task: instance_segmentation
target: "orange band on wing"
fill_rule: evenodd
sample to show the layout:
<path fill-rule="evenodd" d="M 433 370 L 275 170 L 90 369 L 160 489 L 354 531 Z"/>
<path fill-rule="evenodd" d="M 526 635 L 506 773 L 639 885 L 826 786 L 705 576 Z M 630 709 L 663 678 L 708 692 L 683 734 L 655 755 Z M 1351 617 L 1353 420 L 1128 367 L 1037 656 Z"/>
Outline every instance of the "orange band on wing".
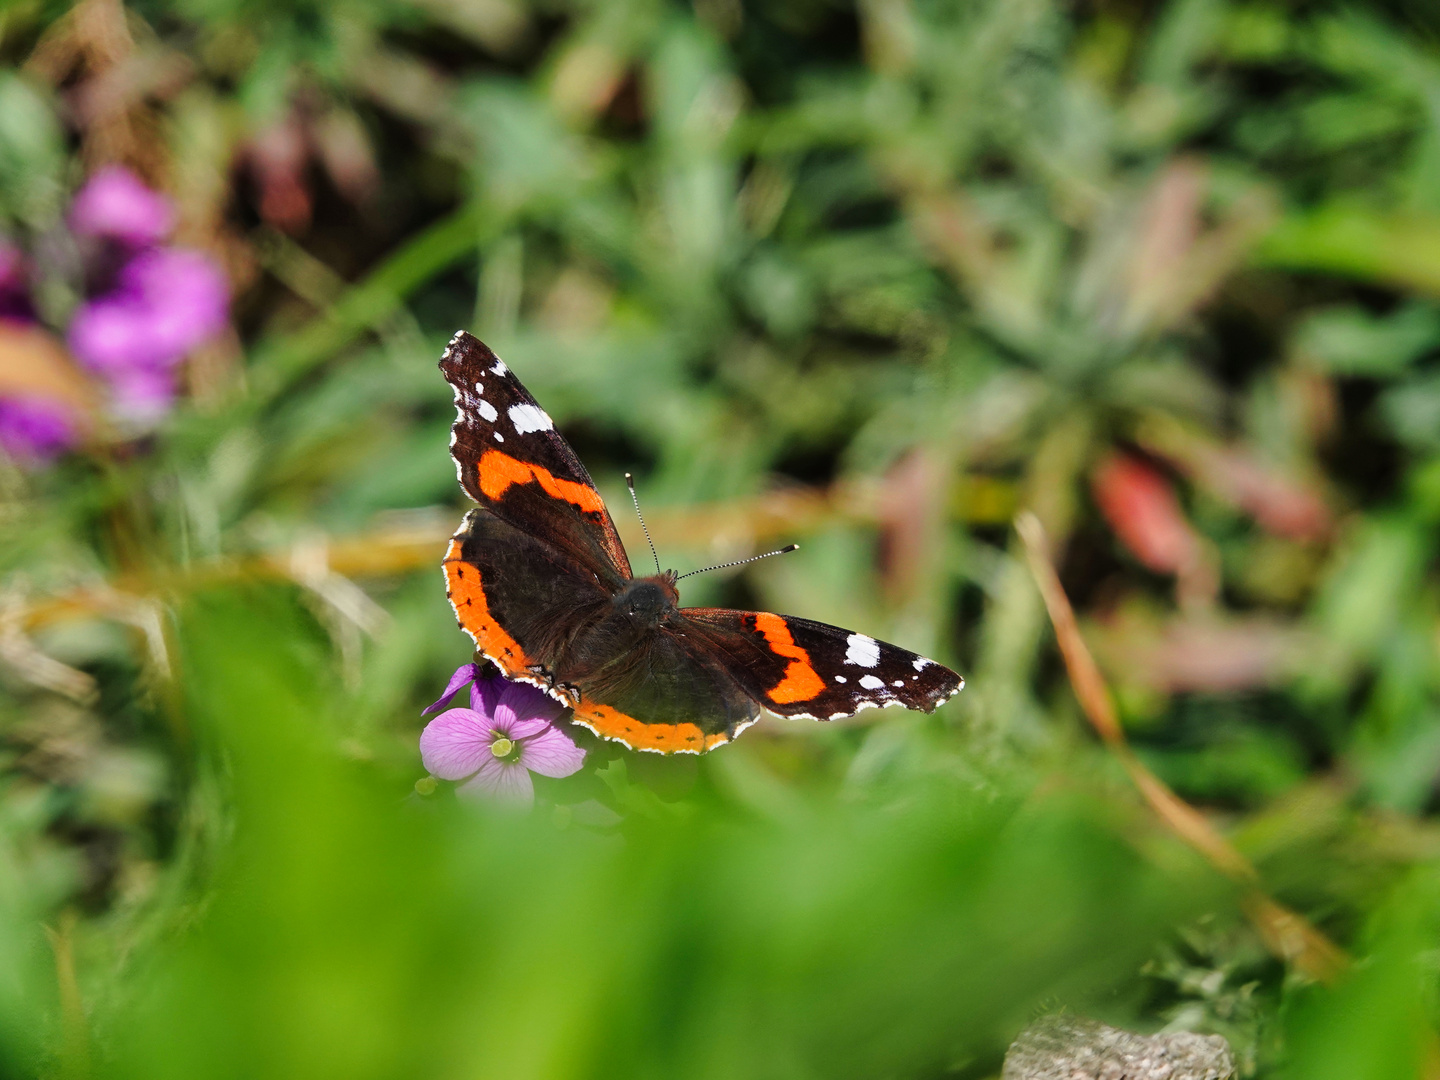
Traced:
<path fill-rule="evenodd" d="M 778 705 L 811 700 L 824 691 L 825 685 L 811 664 L 808 652 L 796 644 L 783 618 L 769 613 L 756 613 L 754 617 L 755 628 L 763 635 L 769 648 L 776 654 L 791 659 L 781 681 L 767 692 L 769 699 Z"/>
<path fill-rule="evenodd" d="M 485 451 L 478 464 L 479 485 L 485 497 L 497 501 L 511 485 L 538 482 L 547 495 L 570 503 L 587 512 L 604 511 L 604 504 L 597 491 L 585 484 L 558 478 L 540 466 L 523 462 L 494 449 Z"/>
<path fill-rule="evenodd" d="M 729 741 L 729 737 L 723 733 L 706 736 L 697 725 L 689 723 L 667 724 L 645 723 L 601 703 L 583 703 L 575 707 L 574 719 L 600 736 L 620 742 L 633 749 L 658 751 L 664 753 L 689 752 L 699 753 Z"/>
<path fill-rule="evenodd" d="M 461 558 L 461 541 L 452 538 L 443 565 L 447 582 L 447 593 L 460 625 L 474 640 L 477 647 L 495 662 L 507 674 L 515 674 L 524 670 L 529 662 L 519 644 L 501 628 L 490 613 L 479 568 Z"/>

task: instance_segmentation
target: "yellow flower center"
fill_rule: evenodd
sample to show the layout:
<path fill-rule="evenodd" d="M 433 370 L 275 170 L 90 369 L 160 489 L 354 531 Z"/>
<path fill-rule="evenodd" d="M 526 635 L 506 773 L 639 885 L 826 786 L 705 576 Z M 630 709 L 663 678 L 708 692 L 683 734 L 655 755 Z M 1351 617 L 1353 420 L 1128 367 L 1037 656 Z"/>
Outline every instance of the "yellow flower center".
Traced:
<path fill-rule="evenodd" d="M 501 735 L 492 743 L 491 750 L 492 754 L 498 758 L 504 758 L 510 755 L 514 749 L 515 745 L 513 741 Z"/>

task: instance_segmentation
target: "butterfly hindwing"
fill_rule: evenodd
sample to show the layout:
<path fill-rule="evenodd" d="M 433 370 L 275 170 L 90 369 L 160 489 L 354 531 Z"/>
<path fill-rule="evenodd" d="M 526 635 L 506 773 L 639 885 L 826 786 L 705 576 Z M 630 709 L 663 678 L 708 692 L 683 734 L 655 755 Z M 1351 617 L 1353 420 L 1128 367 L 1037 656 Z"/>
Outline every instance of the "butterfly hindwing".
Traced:
<path fill-rule="evenodd" d="M 568 628 L 593 620 L 611 606 L 611 593 L 587 570 L 566 553 L 482 510 L 471 510 L 450 543 L 443 564 L 449 598 L 462 628 L 470 635 L 478 651 L 494 662 L 506 676 L 554 690 L 554 673 L 563 660 Z M 572 701 L 562 693 L 554 694 L 568 705 Z"/>
<path fill-rule="evenodd" d="M 636 749 L 664 753 L 700 753 L 727 742 L 760 716 L 761 706 L 743 689 L 723 663 L 717 661 L 700 638 L 685 632 L 677 625 L 665 625 L 647 633 L 625 651 L 623 659 L 607 666 L 606 670 L 580 680 L 582 689 L 573 718 L 598 734 Z M 605 633 L 599 626 L 593 640 L 605 641 Z"/>
<path fill-rule="evenodd" d="M 478 504 L 502 520 L 565 551 L 613 587 L 621 586 L 631 575 L 629 563 L 612 520 L 590 476 L 548 416 L 509 369 L 486 345 L 464 331 L 455 335 L 442 356 L 439 366 L 452 387 L 458 416 L 452 428 L 451 451 L 462 487 Z"/>
<path fill-rule="evenodd" d="M 946 667 L 920 655 L 845 629 L 791 616 L 723 609 L 681 609 L 679 614 L 702 630 L 714 655 L 722 657 L 736 682 L 767 710 L 784 717 L 829 720 L 850 716 L 866 708 L 896 706 L 931 712 L 964 687 L 964 679 Z"/>

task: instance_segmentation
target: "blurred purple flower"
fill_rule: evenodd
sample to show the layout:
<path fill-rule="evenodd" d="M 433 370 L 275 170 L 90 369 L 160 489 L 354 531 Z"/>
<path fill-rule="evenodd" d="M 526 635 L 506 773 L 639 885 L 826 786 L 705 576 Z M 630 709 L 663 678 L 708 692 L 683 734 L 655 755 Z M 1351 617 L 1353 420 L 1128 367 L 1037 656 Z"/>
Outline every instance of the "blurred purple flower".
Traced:
<path fill-rule="evenodd" d="M 60 402 L 45 397 L 24 396 L 20 397 L 0 397 L 0 445 L 11 457 L 32 462 L 53 459 L 73 445 L 76 437 L 76 427 L 69 409 Z"/>
<path fill-rule="evenodd" d="M 169 235 L 174 225 L 174 212 L 170 200 L 149 188 L 128 170 L 121 166 L 108 166 L 95 173 L 71 202 L 70 226 L 79 235 L 114 239 L 139 247 L 155 244 Z"/>
<path fill-rule="evenodd" d="M 24 256 L 20 249 L 0 238 L 0 320 L 34 322 L 34 311 L 28 292 Z"/>
<path fill-rule="evenodd" d="M 149 303 L 141 298 L 119 292 L 88 301 L 80 306 L 72 320 L 67 333 L 68 342 L 73 353 L 87 368 L 105 375 L 118 375 L 134 369 L 167 367 L 151 336 L 152 314 Z"/>
<path fill-rule="evenodd" d="M 147 427 L 157 422 L 170 410 L 178 391 L 174 372 L 137 369 L 113 373 L 109 380 L 113 414 L 119 418 Z"/>
<path fill-rule="evenodd" d="M 120 290 L 143 298 L 149 305 L 152 315 L 152 330 L 157 347 L 176 361 L 223 330 L 227 322 L 228 287 L 221 269 L 210 257 L 194 249 L 171 247 L 158 249 L 140 254 L 125 267 L 120 278 Z"/>
<path fill-rule="evenodd" d="M 82 304 L 69 326 L 68 339 L 73 353 L 87 367 L 110 378 L 119 390 L 122 386 L 155 388 L 171 385 L 169 373 L 189 351 L 216 335 L 226 326 L 228 292 L 223 274 L 212 260 L 200 252 L 178 248 L 162 248 L 141 252 L 122 268 L 115 291 Z"/>
<path fill-rule="evenodd" d="M 459 790 L 461 794 L 487 796 L 518 803 L 533 802 L 532 771 L 548 777 L 565 777 L 579 770 L 586 756 L 555 723 L 565 708 L 537 688 L 499 678 L 477 679 L 478 667 L 472 664 L 458 668 L 440 699 L 424 711 L 429 713 L 449 700 L 467 682 L 471 683 L 470 708 L 452 708 L 430 722 L 419 737 L 423 764 L 430 773 L 444 780 L 466 780 Z"/>

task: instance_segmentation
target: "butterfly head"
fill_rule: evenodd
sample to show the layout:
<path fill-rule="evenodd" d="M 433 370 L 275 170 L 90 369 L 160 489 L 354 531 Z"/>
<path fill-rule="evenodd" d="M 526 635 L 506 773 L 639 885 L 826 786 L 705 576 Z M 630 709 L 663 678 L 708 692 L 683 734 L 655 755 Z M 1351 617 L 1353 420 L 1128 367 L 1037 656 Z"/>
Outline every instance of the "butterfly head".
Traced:
<path fill-rule="evenodd" d="M 666 571 L 659 575 L 633 580 L 617 598 L 617 605 L 637 624 L 648 627 L 657 625 L 678 606 L 678 590 L 675 585 L 676 577 L 674 571 Z"/>

